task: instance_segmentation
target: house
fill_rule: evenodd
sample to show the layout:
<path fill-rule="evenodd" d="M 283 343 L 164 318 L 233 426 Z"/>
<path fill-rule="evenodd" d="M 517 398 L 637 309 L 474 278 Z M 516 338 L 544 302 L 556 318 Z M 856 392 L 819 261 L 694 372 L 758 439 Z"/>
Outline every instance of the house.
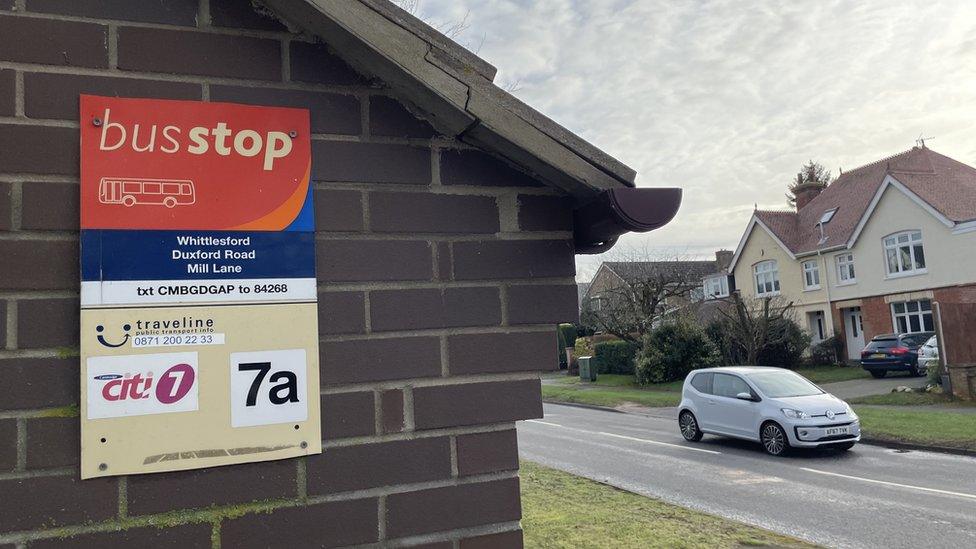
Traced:
<path fill-rule="evenodd" d="M 191 0 L 140 2 L 0 0 L 0 313 L 0 544 L 151 545 L 250 547 L 285 546 L 521 546 L 516 420 L 542 416 L 539 373 L 555 363 L 556 322 L 576 320 L 575 255 L 608 250 L 623 232 L 651 230 L 668 222 L 679 208 L 680 189 L 634 188 L 636 172 L 492 84 L 497 69 L 386 0 Z M 309 141 L 314 208 L 319 377 L 322 383 L 303 399 L 321 404 L 322 431 L 299 431 L 326 442 L 327 452 L 298 458 L 117 478 L 79 479 L 79 448 L 119 444 L 111 438 L 79 444 L 79 137 L 105 120 L 80 116 L 81 94 L 300 108 L 310 114 Z M 224 446 L 195 447 L 159 415 L 145 420 L 182 448 L 162 458 L 207 464 Z M 227 397 L 199 404 L 230 416 Z M 270 448 L 229 446 L 228 451 L 259 456 Z M 140 519 L 119 523 L 119 500 Z M 204 370 L 216 371 L 230 364 L 203 365 Z M 204 428 L 194 435 L 211 445 Z M 205 515 L 184 512 L 191 508 L 207 508 Z M 206 192 L 197 181 L 193 197 Z"/>
<path fill-rule="evenodd" d="M 816 342 L 835 335 L 845 341 L 848 359 L 858 359 L 866 341 L 881 333 L 933 331 L 933 302 L 976 302 L 976 230 L 976 169 L 940 154 L 923 145 L 843 173 L 826 188 L 810 185 L 796 188 L 797 211 L 755 211 L 737 247 L 730 267 L 743 298 L 774 297 L 794 303 L 801 322 Z"/>

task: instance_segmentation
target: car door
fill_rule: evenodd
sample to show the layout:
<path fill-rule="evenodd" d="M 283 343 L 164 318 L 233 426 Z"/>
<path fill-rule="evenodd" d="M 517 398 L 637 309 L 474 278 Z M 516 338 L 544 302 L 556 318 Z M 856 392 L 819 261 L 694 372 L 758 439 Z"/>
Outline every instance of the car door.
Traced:
<path fill-rule="evenodd" d="M 731 435 L 754 439 L 758 437 L 756 426 L 759 412 L 757 402 L 740 399 L 735 396 L 741 393 L 749 393 L 755 397 L 755 393 L 747 383 L 738 375 L 722 373 L 715 373 L 712 380 L 712 402 L 709 406 L 709 416 L 715 430 Z"/>

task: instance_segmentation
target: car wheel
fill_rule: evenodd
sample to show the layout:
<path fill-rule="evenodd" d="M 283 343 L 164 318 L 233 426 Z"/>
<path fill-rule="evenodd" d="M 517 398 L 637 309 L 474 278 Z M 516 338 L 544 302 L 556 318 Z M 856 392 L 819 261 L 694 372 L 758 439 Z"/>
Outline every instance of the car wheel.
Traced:
<path fill-rule="evenodd" d="M 764 450 L 769 454 L 775 456 L 781 456 L 786 454 L 790 448 L 788 439 L 784 430 L 778 424 L 771 422 L 762 425 L 760 437 Z"/>
<path fill-rule="evenodd" d="M 841 452 L 849 450 L 855 446 L 855 442 L 848 442 L 840 444 L 834 445 L 833 448 L 834 449 Z"/>
<path fill-rule="evenodd" d="M 887 370 L 870 370 L 870 374 L 876 379 L 880 379 L 885 377 L 887 373 Z"/>
<path fill-rule="evenodd" d="M 695 417 L 691 412 L 685 411 L 679 415 L 679 426 L 682 436 L 688 441 L 695 442 L 700 441 L 703 435 L 702 431 L 700 430 Z"/>

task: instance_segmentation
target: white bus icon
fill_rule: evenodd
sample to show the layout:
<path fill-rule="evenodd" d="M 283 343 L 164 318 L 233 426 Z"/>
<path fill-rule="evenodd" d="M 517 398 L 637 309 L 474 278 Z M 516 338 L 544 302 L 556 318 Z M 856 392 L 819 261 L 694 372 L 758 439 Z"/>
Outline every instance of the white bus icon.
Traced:
<path fill-rule="evenodd" d="M 193 182 L 189 180 L 144 179 L 112 178 L 102 178 L 99 187 L 99 202 L 106 204 L 120 204 L 129 207 L 139 204 L 152 205 L 161 205 L 171 208 L 181 205 L 190 205 L 195 203 L 195 190 Z"/>

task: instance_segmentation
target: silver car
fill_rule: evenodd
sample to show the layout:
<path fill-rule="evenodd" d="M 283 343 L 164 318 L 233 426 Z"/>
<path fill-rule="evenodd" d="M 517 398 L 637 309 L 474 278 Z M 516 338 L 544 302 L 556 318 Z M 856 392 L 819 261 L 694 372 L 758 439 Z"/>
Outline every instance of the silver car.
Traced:
<path fill-rule="evenodd" d="M 688 375 L 684 383 L 678 417 L 679 429 L 686 440 L 694 442 L 700 440 L 704 434 L 720 435 L 760 442 L 767 453 L 778 456 L 786 453 L 792 448 L 806 448 L 827 447 L 839 450 L 849 450 L 861 439 L 859 418 L 847 403 L 825 392 L 805 378 L 789 370 L 771 367 L 724 367 L 695 370 Z"/>
<path fill-rule="evenodd" d="M 918 355 L 918 368 L 921 373 L 928 372 L 930 368 L 938 368 L 939 364 L 939 349 L 937 337 L 933 335 L 919 348 Z"/>

